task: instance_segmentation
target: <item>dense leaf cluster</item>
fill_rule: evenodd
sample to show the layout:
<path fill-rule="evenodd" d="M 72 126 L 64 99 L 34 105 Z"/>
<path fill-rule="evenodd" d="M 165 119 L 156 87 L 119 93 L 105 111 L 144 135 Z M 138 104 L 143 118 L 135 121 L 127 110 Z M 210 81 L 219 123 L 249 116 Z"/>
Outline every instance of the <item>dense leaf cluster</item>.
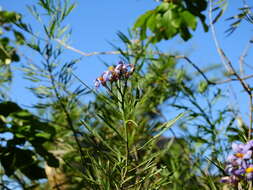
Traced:
<path fill-rule="evenodd" d="M 179 34 L 183 40 L 187 41 L 192 37 L 190 30 L 195 30 L 197 25 L 197 18 L 199 18 L 206 32 L 208 28 L 205 22 L 205 16 L 202 12 L 207 9 L 207 4 L 206 0 L 190 1 L 186 1 L 180 0 L 178 1 L 165 1 L 163 2 L 153 10 L 151 10 L 139 17 L 134 26 L 135 29 L 139 29 L 141 39 L 144 40 L 149 36 L 149 41 L 156 43 L 162 40 L 166 40 L 170 39 Z M 151 31 L 151 36 L 148 35 Z"/>

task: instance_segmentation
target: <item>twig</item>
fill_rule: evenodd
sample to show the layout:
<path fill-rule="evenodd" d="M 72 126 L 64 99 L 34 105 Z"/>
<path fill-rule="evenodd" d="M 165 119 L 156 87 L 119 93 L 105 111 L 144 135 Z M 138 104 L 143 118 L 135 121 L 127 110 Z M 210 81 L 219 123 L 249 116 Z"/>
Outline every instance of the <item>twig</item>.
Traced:
<path fill-rule="evenodd" d="M 75 128 L 70 114 L 68 110 L 67 109 L 66 105 L 62 102 L 62 99 L 59 92 L 58 92 L 54 77 L 53 78 L 52 70 L 50 66 L 50 59 L 51 58 L 47 57 L 45 59 L 47 65 L 47 69 L 49 74 L 50 79 L 49 77 L 53 90 L 53 91 L 56 97 L 59 102 L 61 108 L 63 112 L 66 117 L 66 120 L 70 128 L 73 133 L 75 141 L 77 145 L 81 158 L 82 167 L 84 167 L 85 163 L 84 158 L 84 153 L 82 149 L 81 142 L 79 141 L 77 132 Z"/>
<path fill-rule="evenodd" d="M 225 80 L 222 81 L 218 81 L 214 83 L 216 84 L 219 85 L 217 84 L 222 84 L 234 81 L 238 81 L 238 79 L 233 78 Z M 246 80 L 252 78 L 253 78 L 253 74 L 251 75 L 249 75 L 245 77 L 241 78 L 241 80 Z"/>
<path fill-rule="evenodd" d="M 215 43 L 216 49 L 219 55 L 224 66 L 229 73 L 231 73 L 231 70 L 226 63 L 226 61 L 225 61 L 223 56 L 220 50 L 221 50 L 219 42 L 217 38 L 215 27 L 214 28 L 213 22 L 212 11 L 213 7 L 212 2 L 213 4 L 213 0 L 209 0 L 209 11 L 208 11 L 210 26 L 211 30 L 213 39 Z"/>
<path fill-rule="evenodd" d="M 73 47 L 69 45 L 58 39 L 55 39 L 55 41 L 59 43 L 61 45 L 67 49 L 71 50 L 81 55 L 88 57 L 88 56 L 101 55 L 117 55 L 122 53 L 119 51 L 111 51 L 95 52 L 87 53 Z M 176 59 L 183 59 L 185 60 L 193 66 L 203 77 L 208 83 L 209 84 L 215 84 L 209 80 L 208 79 L 205 75 L 201 70 L 201 69 L 197 67 L 197 65 L 192 62 L 189 58 L 183 55 L 179 55 L 181 56 L 172 56 Z M 161 55 L 167 55 L 162 53 L 157 52 L 154 53 Z"/>
<path fill-rule="evenodd" d="M 54 40 L 59 43 L 61 45 L 67 49 L 71 50 L 86 57 L 97 55 L 117 55 L 122 53 L 119 51 L 111 51 L 95 52 L 87 53 L 73 47 L 67 44 L 61 40 L 57 39 Z"/>
<path fill-rule="evenodd" d="M 209 14 L 210 26 L 217 51 L 220 56 L 221 60 L 228 72 L 235 76 L 249 96 L 250 108 L 250 124 L 248 134 L 248 140 L 250 140 L 251 136 L 253 120 L 252 122 L 252 110 L 253 112 L 252 103 L 252 94 L 251 90 L 249 86 L 240 76 L 236 71 L 232 64 L 232 63 L 225 54 L 220 45 L 217 39 L 215 28 L 212 22 L 212 0 L 209 0 Z"/>
<path fill-rule="evenodd" d="M 197 70 L 206 81 L 207 83 L 211 85 L 215 85 L 215 83 L 209 80 L 202 70 L 195 64 L 187 57 L 183 55 L 178 55 L 180 56 L 174 56 L 176 60 L 177 59 L 184 59 L 185 60 Z"/>
<path fill-rule="evenodd" d="M 122 53 L 119 51 L 112 51 L 94 52 L 86 53 L 65 43 L 61 40 L 57 39 L 54 40 L 58 42 L 58 43 L 67 49 L 68 49 L 81 55 L 86 56 L 105 55 L 117 55 Z M 179 55 L 175 56 L 170 56 L 173 57 L 176 59 L 183 59 L 187 61 L 190 64 L 200 73 L 207 82 L 207 83 L 212 85 L 221 84 L 227 83 L 233 81 L 238 81 L 238 79 L 229 79 L 222 81 L 214 82 L 209 80 L 202 70 L 192 61 L 187 57 L 183 55 Z M 247 52 L 246 47 L 245 49 L 243 52 L 243 53 L 240 58 L 240 62 L 242 62 Z M 240 79 L 245 80 L 253 77 L 253 75 L 249 75 Z M 154 54 L 165 55 L 163 56 L 168 56 L 168 54 L 164 53 L 157 52 L 153 52 Z M 223 52 L 220 48 L 219 53 L 223 58 Z M 86 87 L 93 91 L 91 88 L 90 88 L 85 84 Z M 218 42 L 216 36 L 215 38 L 218 44 Z M 78 77 L 72 73 L 77 79 Z M 225 64 L 226 66 L 228 65 L 226 64 Z M 233 71 L 232 74 L 234 74 Z M 80 78 L 79 81 L 81 81 Z M 219 49 L 219 46 L 218 47 Z M 230 72 L 231 74 L 231 71 Z"/>
<path fill-rule="evenodd" d="M 249 64 L 245 63 L 243 64 L 249 68 L 249 69 L 253 70 L 253 66 Z"/>
<path fill-rule="evenodd" d="M 67 44 L 61 40 L 59 39 L 55 39 L 56 43 L 57 42 L 65 48 L 77 53 L 86 57 L 90 56 L 101 55 L 118 55 L 122 53 L 123 52 L 117 51 L 111 51 L 95 52 L 87 53 L 73 47 Z M 209 80 L 198 66 L 192 62 L 189 58 L 183 55 L 180 55 L 176 56 L 171 56 L 174 57 L 176 59 L 183 59 L 185 60 L 195 68 L 203 77 L 207 82 L 209 84 L 210 84 L 214 85 L 215 83 Z M 153 52 L 153 53 L 161 55 L 165 55 L 168 56 L 168 55 L 163 53 L 157 52 Z"/>
<path fill-rule="evenodd" d="M 225 54 L 223 50 L 221 48 L 220 50 L 221 54 L 226 62 L 229 66 L 232 72 L 231 74 L 233 74 L 241 84 L 245 90 L 248 94 L 249 95 L 251 96 L 252 92 L 251 94 L 251 89 L 249 87 L 247 83 L 245 83 L 245 82 L 236 71 L 233 66 L 231 62 Z"/>
<path fill-rule="evenodd" d="M 251 42 L 253 39 L 253 38 L 251 39 L 250 39 L 243 51 L 239 59 L 240 71 L 241 75 L 245 74 L 244 73 L 244 67 L 243 69 L 244 61 L 245 57 L 246 57 L 249 50 L 251 46 Z"/>

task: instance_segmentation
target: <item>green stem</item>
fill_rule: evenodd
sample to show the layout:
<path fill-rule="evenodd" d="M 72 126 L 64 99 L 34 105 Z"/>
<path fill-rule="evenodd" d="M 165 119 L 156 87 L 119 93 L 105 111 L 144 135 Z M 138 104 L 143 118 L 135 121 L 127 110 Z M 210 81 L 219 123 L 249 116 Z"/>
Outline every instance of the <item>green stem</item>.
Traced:
<path fill-rule="evenodd" d="M 126 86 L 126 82 L 125 82 L 122 90 L 122 86 L 119 80 L 116 85 L 117 91 L 118 89 L 118 94 L 120 95 L 120 99 L 121 101 L 119 102 L 122 116 L 123 123 L 124 127 L 125 141 L 126 144 L 125 149 L 125 155 L 126 159 L 125 168 L 122 179 L 124 180 L 126 177 L 128 173 L 128 165 L 129 159 L 128 161 L 129 153 L 129 149 L 128 134 L 127 125 L 126 120 L 127 122 L 125 111 L 125 100 Z M 125 183 L 121 183 L 121 188 L 123 188 L 123 184 Z"/>

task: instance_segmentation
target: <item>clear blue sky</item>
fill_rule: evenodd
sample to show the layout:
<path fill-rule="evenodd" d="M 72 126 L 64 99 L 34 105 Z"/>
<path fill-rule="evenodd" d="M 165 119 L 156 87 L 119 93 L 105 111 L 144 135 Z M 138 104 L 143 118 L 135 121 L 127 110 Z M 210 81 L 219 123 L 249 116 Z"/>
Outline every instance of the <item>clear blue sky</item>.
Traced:
<path fill-rule="evenodd" d="M 92 0 L 88 1 L 80 0 L 76 0 L 78 6 L 69 17 L 67 21 L 72 29 L 72 35 L 70 45 L 85 52 L 102 51 L 109 51 L 113 50 L 109 42 L 117 45 L 119 41 L 116 34 L 119 31 L 125 32 L 132 27 L 134 22 L 138 16 L 146 11 L 155 7 L 158 3 L 151 0 L 129 0 L 125 1 L 113 0 Z M 219 63 L 220 60 L 218 56 L 210 33 L 204 33 L 200 24 L 193 39 L 184 44 L 179 38 L 169 41 L 160 43 L 160 47 L 165 51 L 173 52 L 178 51 L 188 54 L 193 61 L 200 67 L 204 67 L 211 63 Z M 222 43 L 223 48 L 232 61 L 237 66 L 238 59 L 244 47 L 252 34 L 252 29 L 253 25 L 243 24 L 240 30 L 236 31 L 232 36 L 226 38 L 225 31 L 229 27 L 229 22 L 224 22 L 225 16 L 217 25 L 218 36 Z M 105 68 L 101 60 L 105 61 L 110 64 L 117 63 L 118 56 L 108 55 L 103 56 L 85 57 L 79 64 L 77 73 L 82 80 L 91 85 L 93 81 Z M 17 101 L 24 105 L 29 105 L 35 101 L 25 88 L 28 83 L 23 80 L 18 72 L 12 87 L 12 96 L 13 100 Z M 23 14 L 25 20 L 36 26 L 36 24 L 26 9 L 26 5 L 37 1 L 31 0 L 0 0 L 0 4 L 4 9 L 16 11 Z M 248 111 L 246 98 L 239 93 L 242 89 L 233 83 L 241 107 L 246 115 Z M 242 6 L 240 1 L 231 1 L 226 16 L 227 17 L 236 13 L 236 9 Z M 66 50 L 66 55 L 79 57 L 79 55 Z M 250 65 L 252 56 L 245 61 Z"/>

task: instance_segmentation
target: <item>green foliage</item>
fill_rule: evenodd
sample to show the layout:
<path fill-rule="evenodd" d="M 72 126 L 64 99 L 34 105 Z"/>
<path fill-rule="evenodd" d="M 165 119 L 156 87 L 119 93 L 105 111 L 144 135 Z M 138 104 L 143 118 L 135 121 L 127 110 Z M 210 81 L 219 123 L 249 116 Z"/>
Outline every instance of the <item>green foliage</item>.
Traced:
<path fill-rule="evenodd" d="M 206 81 L 202 81 L 199 83 L 198 90 L 200 93 L 204 93 L 207 89 L 208 87 L 208 83 Z"/>
<path fill-rule="evenodd" d="M 17 45 L 23 45 L 25 41 L 23 34 L 21 32 L 14 28 L 15 23 L 16 23 L 21 19 L 21 15 L 17 13 L 3 10 L 0 10 L 0 69 L 1 72 L 0 77 L 1 89 L 0 96 L 4 98 L 6 97 L 6 93 L 4 92 L 8 89 L 8 84 L 11 82 L 12 76 L 11 68 L 10 63 L 14 62 L 18 62 L 20 59 L 18 54 L 17 53 Z M 13 39 L 9 36 L 12 35 L 14 39 Z"/>
<path fill-rule="evenodd" d="M 195 30 L 197 25 L 197 17 L 200 19 L 206 32 L 208 28 L 205 22 L 205 16 L 201 13 L 206 9 L 207 5 L 206 0 L 191 1 L 183 1 L 179 0 L 181 1 L 163 2 L 153 10 L 151 10 L 139 17 L 134 26 L 134 30 L 139 29 L 140 36 L 141 40 L 148 38 L 149 42 L 156 43 L 162 40 L 166 40 L 170 39 L 179 34 L 184 41 L 190 40 L 191 36 L 190 30 Z M 147 32 L 150 31 L 152 35 L 149 38 Z"/>
<path fill-rule="evenodd" d="M 25 39 L 22 33 L 13 28 L 13 25 L 21 19 L 21 15 L 18 14 L 14 12 L 10 12 L 1 10 L 0 13 L 0 45 L 1 43 L 0 50 L 0 59 L 1 63 L 9 65 L 7 64 L 9 64 L 14 61 L 19 61 L 19 57 L 16 52 L 16 49 L 13 44 L 10 43 L 10 39 L 9 38 L 5 36 L 7 32 L 12 32 L 15 38 L 15 43 L 20 45 L 24 44 Z"/>
<path fill-rule="evenodd" d="M 251 13 L 252 9 L 252 8 L 248 6 L 244 6 L 246 7 L 240 8 L 238 10 L 238 14 L 228 18 L 226 19 L 233 22 L 230 25 L 229 29 L 226 30 L 227 34 L 229 35 L 233 33 L 240 25 L 244 20 L 249 21 L 251 24 L 253 21 L 252 17 L 253 19 L 252 12 Z"/>
<path fill-rule="evenodd" d="M 37 180 L 46 177 L 44 169 L 40 165 L 41 159 L 45 160 L 49 166 L 54 167 L 58 167 L 59 163 L 57 159 L 47 150 L 47 143 L 51 143 L 54 141 L 55 131 L 54 126 L 51 125 L 45 122 L 41 122 L 38 118 L 28 111 L 23 109 L 13 102 L 1 102 L 0 107 L 1 127 L 0 134 L 3 138 L 1 142 L 0 151 L 0 157 L 1 163 L 4 169 L 7 176 L 12 177 L 19 171 L 23 173 L 27 177 L 31 180 Z M 10 140 L 6 136 L 11 136 Z"/>

